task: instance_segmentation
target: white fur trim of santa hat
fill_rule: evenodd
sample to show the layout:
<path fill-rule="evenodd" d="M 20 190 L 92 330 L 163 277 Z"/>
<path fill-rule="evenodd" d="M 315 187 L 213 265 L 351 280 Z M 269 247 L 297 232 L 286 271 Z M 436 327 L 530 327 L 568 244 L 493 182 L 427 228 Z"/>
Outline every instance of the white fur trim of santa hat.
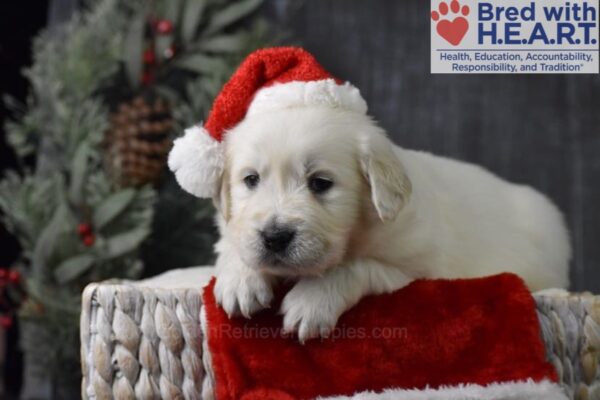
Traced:
<path fill-rule="evenodd" d="M 260 113 L 272 111 L 279 109 L 291 108 L 303 106 L 321 106 L 344 109 L 357 112 L 362 114 L 366 114 L 368 108 L 366 102 L 361 95 L 359 89 L 348 82 L 341 84 L 337 84 L 333 78 L 315 81 L 295 81 L 281 84 L 277 84 L 259 90 L 250 104 L 246 115 L 249 116 Z"/>
<path fill-rule="evenodd" d="M 173 147 L 169 154 L 168 163 L 170 169 L 175 175 L 177 181 L 184 190 L 197 197 L 206 198 L 212 197 L 217 193 L 218 185 L 224 166 L 224 144 L 215 139 L 200 125 L 195 125 L 185 130 L 184 135 L 174 141 Z"/>

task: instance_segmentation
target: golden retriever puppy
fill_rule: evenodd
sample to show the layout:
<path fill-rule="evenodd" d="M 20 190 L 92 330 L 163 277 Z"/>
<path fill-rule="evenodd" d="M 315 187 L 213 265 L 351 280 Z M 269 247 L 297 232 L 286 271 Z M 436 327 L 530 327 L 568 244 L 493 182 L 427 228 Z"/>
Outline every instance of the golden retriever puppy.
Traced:
<path fill-rule="evenodd" d="M 222 236 L 218 244 L 216 299 L 230 315 L 240 314 L 249 317 L 256 311 L 270 306 L 273 285 L 282 279 L 293 279 L 296 283 L 283 300 L 284 328 L 288 331 L 296 331 L 301 341 L 330 333 L 340 315 L 366 295 L 393 291 L 418 278 L 468 278 L 508 271 L 520 274 L 532 290 L 567 286 L 570 251 L 568 236 L 561 214 L 547 198 L 529 187 L 510 183 L 477 166 L 422 152 L 406 150 L 393 145 L 378 126 L 366 115 L 334 108 L 302 107 L 248 116 L 227 134 L 225 141 L 225 166 L 216 203 L 220 211 L 219 224 Z"/>
<path fill-rule="evenodd" d="M 286 331 L 296 331 L 300 340 L 329 335 L 341 314 L 359 301 L 363 296 L 394 291 L 419 278 L 469 278 L 509 271 L 519 274 L 532 290 L 567 287 L 570 243 L 562 215 L 545 196 L 526 186 L 509 183 L 475 165 L 395 147 L 367 113 L 367 105 L 357 88 L 332 77 L 308 52 L 296 47 L 262 49 L 250 54 L 218 95 L 205 124 L 192 127 L 176 142 L 169 156 L 169 166 L 184 189 L 198 197 L 212 197 L 219 210 L 220 240 L 218 244 L 216 298 L 228 314 L 248 316 L 271 305 L 274 286 L 284 279 L 293 283 L 281 306 Z"/>

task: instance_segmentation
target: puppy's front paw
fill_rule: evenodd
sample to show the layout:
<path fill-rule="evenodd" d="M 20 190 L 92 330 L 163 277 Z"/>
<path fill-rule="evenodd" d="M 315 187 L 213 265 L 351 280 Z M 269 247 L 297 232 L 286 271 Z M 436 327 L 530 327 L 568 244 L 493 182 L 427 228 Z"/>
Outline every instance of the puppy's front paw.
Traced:
<path fill-rule="evenodd" d="M 239 271 L 221 273 L 218 277 L 214 288 L 214 292 L 217 303 L 221 305 L 226 312 L 230 317 L 240 315 L 249 318 L 254 313 L 262 309 L 270 307 L 273 296 L 271 285 L 264 277 L 257 273 L 242 273 Z"/>
<path fill-rule="evenodd" d="M 284 321 L 283 323 L 285 332 L 297 332 L 299 340 L 302 343 L 309 339 L 319 337 L 328 337 L 334 328 L 339 317 L 345 309 L 343 300 L 333 292 L 327 290 L 327 288 L 319 284 L 317 280 L 305 280 L 297 283 L 284 298 L 281 306 L 280 313 L 284 315 Z"/>

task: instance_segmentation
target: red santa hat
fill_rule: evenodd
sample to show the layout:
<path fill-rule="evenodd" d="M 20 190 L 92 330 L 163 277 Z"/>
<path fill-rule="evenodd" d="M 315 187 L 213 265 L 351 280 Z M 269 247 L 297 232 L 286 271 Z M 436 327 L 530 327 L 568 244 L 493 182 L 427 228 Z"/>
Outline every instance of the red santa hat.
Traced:
<path fill-rule="evenodd" d="M 358 89 L 347 82 L 342 82 L 336 79 L 321 66 L 311 54 L 301 48 L 289 47 L 278 47 L 258 50 L 248 56 L 219 93 L 204 125 L 200 124 L 186 129 L 184 136 L 176 140 L 169 156 L 168 165 L 183 189 L 198 197 L 211 197 L 216 193 L 218 182 L 222 173 L 224 162 L 224 147 L 223 142 L 228 130 L 232 129 L 247 116 L 268 111 L 305 106 L 317 106 L 340 108 L 366 114 L 367 106 Z"/>

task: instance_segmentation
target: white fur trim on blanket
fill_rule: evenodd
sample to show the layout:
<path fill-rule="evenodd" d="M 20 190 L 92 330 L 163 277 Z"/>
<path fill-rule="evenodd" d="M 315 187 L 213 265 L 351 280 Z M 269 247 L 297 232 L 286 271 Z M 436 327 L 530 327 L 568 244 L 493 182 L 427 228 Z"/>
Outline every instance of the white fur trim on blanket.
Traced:
<path fill-rule="evenodd" d="M 539 382 L 529 381 L 522 381 L 491 384 L 487 386 L 483 386 L 472 384 L 448 387 L 443 387 L 436 389 L 411 390 L 397 389 L 388 389 L 381 393 L 363 392 L 350 396 L 319 397 L 318 400 L 568 400 L 567 396 L 558 384 L 546 380 Z"/>
<path fill-rule="evenodd" d="M 213 197 L 216 193 L 218 185 L 224 166 L 224 145 L 213 138 L 210 135 L 202 126 L 196 125 L 185 130 L 184 136 L 175 140 L 174 145 L 168 157 L 168 165 L 170 169 L 175 175 L 177 181 L 184 190 L 198 197 L 208 198 Z"/>
<path fill-rule="evenodd" d="M 295 81 L 281 84 L 277 84 L 258 90 L 247 111 L 248 116 L 255 114 L 281 109 L 305 106 L 325 106 L 337 108 L 341 108 L 364 114 L 367 112 L 367 104 L 360 94 L 359 90 L 348 82 L 341 84 L 337 84 L 334 79 L 327 79 L 316 81 Z"/>

